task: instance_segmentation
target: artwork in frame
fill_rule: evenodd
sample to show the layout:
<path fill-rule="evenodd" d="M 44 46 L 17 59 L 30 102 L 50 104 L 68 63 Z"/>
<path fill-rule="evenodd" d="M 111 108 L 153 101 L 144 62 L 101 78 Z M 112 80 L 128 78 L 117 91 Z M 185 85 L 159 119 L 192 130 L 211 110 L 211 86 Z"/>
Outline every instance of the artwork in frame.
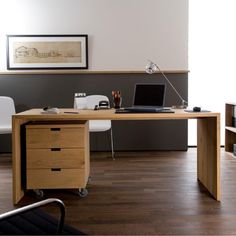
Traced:
<path fill-rule="evenodd" d="M 88 69 L 88 35 L 7 35 L 7 70 L 29 70 L 42 69 Z"/>

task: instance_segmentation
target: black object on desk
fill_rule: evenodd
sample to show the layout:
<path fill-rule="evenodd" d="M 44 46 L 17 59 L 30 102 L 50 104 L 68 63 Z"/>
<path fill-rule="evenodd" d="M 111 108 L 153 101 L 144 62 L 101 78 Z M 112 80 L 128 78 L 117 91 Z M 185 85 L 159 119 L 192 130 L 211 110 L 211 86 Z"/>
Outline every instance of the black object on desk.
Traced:
<path fill-rule="evenodd" d="M 193 111 L 196 112 L 200 112 L 201 111 L 201 107 L 193 107 Z"/>

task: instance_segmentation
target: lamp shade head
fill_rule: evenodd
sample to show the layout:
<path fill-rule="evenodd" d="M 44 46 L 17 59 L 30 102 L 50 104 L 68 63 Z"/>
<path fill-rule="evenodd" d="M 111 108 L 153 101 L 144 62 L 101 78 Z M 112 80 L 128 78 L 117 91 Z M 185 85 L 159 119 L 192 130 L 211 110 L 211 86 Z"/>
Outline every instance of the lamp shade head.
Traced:
<path fill-rule="evenodd" d="M 152 74 L 158 70 L 158 68 L 156 64 L 151 61 L 149 61 L 148 64 L 147 64 L 145 69 L 146 73 L 151 74 Z"/>

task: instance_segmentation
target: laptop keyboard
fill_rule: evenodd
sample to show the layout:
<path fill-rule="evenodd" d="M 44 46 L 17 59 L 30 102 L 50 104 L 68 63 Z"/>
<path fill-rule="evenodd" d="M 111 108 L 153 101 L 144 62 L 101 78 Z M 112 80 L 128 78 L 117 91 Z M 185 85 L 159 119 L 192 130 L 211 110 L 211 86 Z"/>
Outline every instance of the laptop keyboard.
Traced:
<path fill-rule="evenodd" d="M 131 109 L 121 108 L 123 109 L 118 109 L 114 112 L 117 113 L 121 114 L 124 113 L 174 113 L 174 110 L 170 109 L 165 109 L 167 108 L 161 109 L 149 109 L 151 110 L 145 109 Z"/>

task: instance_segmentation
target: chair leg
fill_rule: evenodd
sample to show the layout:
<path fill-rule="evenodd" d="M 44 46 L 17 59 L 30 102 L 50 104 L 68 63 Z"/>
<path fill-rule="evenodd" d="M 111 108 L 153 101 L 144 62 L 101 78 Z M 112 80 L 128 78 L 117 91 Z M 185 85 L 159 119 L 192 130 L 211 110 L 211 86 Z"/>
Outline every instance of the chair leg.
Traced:
<path fill-rule="evenodd" d="M 113 137 L 112 126 L 110 130 L 111 140 L 111 147 L 112 155 L 112 159 L 115 160 L 115 156 L 114 147 Z"/>

